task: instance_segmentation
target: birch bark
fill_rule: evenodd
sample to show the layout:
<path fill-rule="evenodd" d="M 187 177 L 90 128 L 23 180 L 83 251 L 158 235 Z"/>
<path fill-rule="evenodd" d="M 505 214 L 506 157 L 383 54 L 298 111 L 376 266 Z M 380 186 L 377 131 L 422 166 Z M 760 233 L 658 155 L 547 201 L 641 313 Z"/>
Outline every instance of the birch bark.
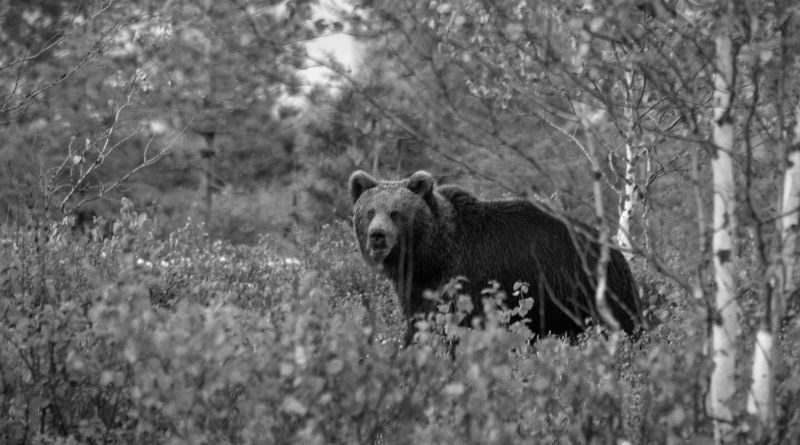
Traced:
<path fill-rule="evenodd" d="M 713 188 L 713 225 L 712 248 L 716 287 L 715 308 L 712 330 L 712 349 L 714 368 L 711 378 L 709 398 L 709 409 L 714 422 L 715 443 L 723 443 L 730 436 L 733 416 L 731 405 L 734 393 L 735 359 L 734 341 L 739 332 L 739 307 L 734 297 L 735 289 L 732 239 L 735 232 L 734 205 L 735 187 L 731 154 L 734 147 L 734 131 L 732 111 L 732 99 L 734 76 L 733 48 L 729 29 L 724 27 L 715 39 L 716 53 L 716 68 L 714 77 L 713 124 L 713 154 L 711 163 Z"/>
<path fill-rule="evenodd" d="M 794 110 L 795 125 L 793 138 L 786 148 L 786 169 L 784 173 L 783 191 L 778 222 L 780 234 L 780 259 L 770 275 L 770 295 L 766 295 L 766 310 L 756 335 L 753 355 L 752 381 L 746 409 L 751 414 L 757 416 L 763 427 L 770 428 L 774 420 L 774 373 L 775 365 L 780 358 L 774 348 L 774 336 L 780 325 L 780 321 L 785 314 L 787 299 L 796 291 L 796 285 L 793 274 L 797 257 L 797 238 L 800 218 L 800 145 L 800 102 Z"/>
<path fill-rule="evenodd" d="M 633 99 L 634 75 L 633 70 L 629 68 L 625 72 L 626 105 L 624 114 L 629 126 L 626 130 L 626 140 L 625 147 L 626 151 L 625 162 L 625 184 L 621 200 L 618 229 L 616 239 L 621 251 L 627 260 L 630 261 L 633 255 L 631 239 L 630 238 L 630 226 L 632 217 L 636 202 L 636 179 L 635 174 L 636 156 L 634 152 L 633 146 L 636 142 L 633 124 L 635 118 L 633 108 L 635 104 Z"/>

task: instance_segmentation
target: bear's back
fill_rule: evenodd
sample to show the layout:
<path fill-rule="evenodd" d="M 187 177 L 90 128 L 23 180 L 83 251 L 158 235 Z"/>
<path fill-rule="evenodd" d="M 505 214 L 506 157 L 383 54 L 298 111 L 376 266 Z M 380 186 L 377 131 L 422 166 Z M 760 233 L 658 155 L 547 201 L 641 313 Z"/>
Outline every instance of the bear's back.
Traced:
<path fill-rule="evenodd" d="M 532 202 L 521 199 L 479 200 L 464 190 L 453 187 L 441 194 L 449 199 L 455 228 L 452 234 L 451 247 L 456 261 L 452 263 L 451 271 L 481 279 L 485 278 L 503 281 L 503 279 L 533 279 L 544 264 L 560 268 L 571 268 L 576 258 L 577 246 L 583 238 L 579 233 L 569 230 L 565 222 L 543 210 Z"/>
<path fill-rule="evenodd" d="M 572 319 L 556 306 L 566 309 L 581 320 L 588 315 L 593 286 L 587 272 L 594 272 L 598 255 L 597 245 L 588 241 L 595 233 L 586 226 L 574 226 L 572 222 L 559 215 L 554 215 L 529 201 L 520 199 L 480 200 L 466 192 L 453 188 L 442 195 L 449 196 L 456 224 L 451 243 L 451 261 L 443 274 L 448 278 L 462 276 L 466 278 L 465 291 L 474 296 L 479 296 L 481 290 L 490 286 L 490 281 L 497 281 L 507 294 L 506 303 L 514 306 L 518 297 L 512 297 L 514 283 L 521 281 L 530 285 L 529 291 L 537 302 L 547 302 L 545 309 L 536 304 L 536 312 L 546 316 L 533 322 L 535 328 L 557 333 L 580 332 L 578 321 Z M 553 305 L 554 297 L 560 301 Z"/>

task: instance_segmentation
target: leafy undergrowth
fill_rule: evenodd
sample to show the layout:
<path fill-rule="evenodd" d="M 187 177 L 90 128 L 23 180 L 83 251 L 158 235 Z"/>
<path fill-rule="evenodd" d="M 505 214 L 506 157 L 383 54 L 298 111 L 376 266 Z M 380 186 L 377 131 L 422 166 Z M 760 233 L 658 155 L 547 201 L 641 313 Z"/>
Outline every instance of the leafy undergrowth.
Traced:
<path fill-rule="evenodd" d="M 74 233 L 59 223 L 2 233 L 0 244 L 0 442 L 4 444 L 141 443 L 231 444 L 248 443 L 360 444 L 659 443 L 706 442 L 712 430 L 703 410 L 709 363 L 703 352 L 705 331 L 693 303 L 674 295 L 651 309 L 662 321 L 634 340 L 594 330 L 574 343 L 548 337 L 529 346 L 525 329 L 502 322 L 509 316 L 487 299 L 487 318 L 483 330 L 458 327 L 455 314 L 443 313 L 420 322 L 419 342 L 406 350 L 399 347 L 402 325 L 390 287 L 363 266 L 346 227 L 331 227 L 298 259 L 273 257 L 268 242 L 246 247 L 207 241 L 199 231 L 189 226 L 162 242 L 149 235 L 148 220 L 125 205 L 109 239 Z M 778 370 L 779 429 L 760 432 L 750 417 L 736 419 L 743 442 L 797 443 L 800 437 L 797 325 L 786 327 L 785 366 Z M 453 359 L 442 332 L 459 339 Z"/>

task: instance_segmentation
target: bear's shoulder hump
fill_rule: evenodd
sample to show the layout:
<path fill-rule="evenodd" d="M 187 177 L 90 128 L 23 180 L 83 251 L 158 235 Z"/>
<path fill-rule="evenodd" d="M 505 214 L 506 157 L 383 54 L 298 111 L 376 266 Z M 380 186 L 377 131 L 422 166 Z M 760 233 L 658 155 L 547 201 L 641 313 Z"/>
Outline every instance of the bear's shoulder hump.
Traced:
<path fill-rule="evenodd" d="M 458 186 L 452 185 L 444 185 L 436 187 L 436 190 L 439 194 L 449 201 L 454 204 L 463 203 L 474 203 L 478 201 L 476 197 L 468 191 Z"/>

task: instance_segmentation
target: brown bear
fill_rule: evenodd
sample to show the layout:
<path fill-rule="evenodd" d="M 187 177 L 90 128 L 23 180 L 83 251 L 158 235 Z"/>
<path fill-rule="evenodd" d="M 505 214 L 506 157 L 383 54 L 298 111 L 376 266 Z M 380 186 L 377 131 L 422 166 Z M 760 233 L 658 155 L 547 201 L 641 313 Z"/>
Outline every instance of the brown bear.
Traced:
<path fill-rule="evenodd" d="M 393 281 L 407 325 L 405 344 L 412 340 L 414 332 L 414 316 L 434 311 L 437 303 L 423 297 L 425 290 L 441 291 L 452 278 L 463 277 L 462 290 L 472 297 L 475 308 L 481 308 L 481 291 L 495 281 L 506 294 L 505 306 L 516 307 L 520 297 L 512 295 L 515 282 L 528 283 L 528 295 L 534 297 L 534 307 L 528 315 L 530 329 L 537 335 L 574 335 L 583 331 L 588 318 L 600 321 L 595 303 L 595 274 L 599 248 L 595 231 L 580 223 L 572 222 L 529 201 L 521 199 L 481 200 L 456 185 L 437 186 L 434 177 L 428 172 L 418 171 L 405 180 L 379 181 L 361 170 L 350 176 L 349 185 L 354 207 L 354 228 L 361 252 L 366 261 L 378 267 Z M 627 262 L 619 250 L 612 248 L 607 269 L 607 300 L 614 317 L 625 332 L 632 333 L 641 321 L 639 297 Z"/>

